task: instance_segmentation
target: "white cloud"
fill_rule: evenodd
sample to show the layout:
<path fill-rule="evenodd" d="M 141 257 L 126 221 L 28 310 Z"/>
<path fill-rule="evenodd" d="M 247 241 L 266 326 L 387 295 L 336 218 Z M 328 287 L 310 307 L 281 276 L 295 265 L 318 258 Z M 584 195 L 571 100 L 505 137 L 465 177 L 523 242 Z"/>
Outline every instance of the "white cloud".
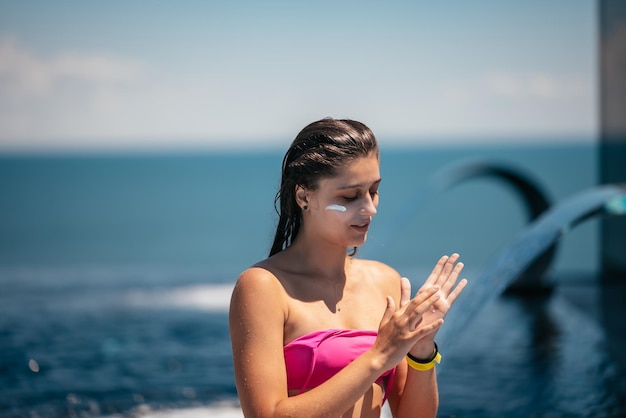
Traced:
<path fill-rule="evenodd" d="M 220 72 L 210 65 L 195 67 L 193 73 L 183 76 L 174 69 L 171 73 L 135 59 L 97 53 L 60 52 L 46 57 L 31 51 L 10 38 L 0 38 L 0 148 L 109 148 L 177 146 L 237 146 L 272 139 L 288 142 L 302 126 L 314 119 L 328 116 L 356 118 L 368 123 L 381 138 L 409 138 L 414 141 L 434 136 L 455 136 L 469 139 L 487 135 L 580 132 L 587 135 L 593 131 L 595 118 L 592 82 L 579 75 L 561 76 L 538 72 L 528 75 L 505 72 L 490 73 L 486 76 L 455 73 L 445 77 L 435 72 L 412 74 L 405 77 L 378 77 L 380 68 L 355 72 L 351 79 L 335 74 L 284 72 L 275 75 L 270 71 L 263 72 L 242 62 L 219 61 Z"/>
<path fill-rule="evenodd" d="M 21 45 L 13 37 L 0 38 L 0 146 L 22 148 L 55 146 L 59 141 L 74 146 L 107 129 L 107 124 L 116 122 L 105 115 L 127 100 L 126 94 L 118 94 L 141 84 L 145 74 L 143 66 L 134 60 L 109 55 L 66 52 L 47 58 L 35 54 Z"/>
<path fill-rule="evenodd" d="M 97 55 L 89 56 L 82 56 L 77 54 L 67 53 L 60 56 L 51 63 L 50 68 L 52 74 L 57 78 L 61 78 L 65 77 L 79 80 L 97 82 L 123 82 L 135 80 L 141 75 L 141 70 L 139 64 L 125 60 L 121 60 L 117 58 Z"/>
<path fill-rule="evenodd" d="M 190 145 L 205 145 L 210 142 L 224 142 L 234 137 L 266 137 L 277 132 L 276 125 L 267 114 L 278 108 L 287 109 L 296 97 L 284 90 L 277 90 L 267 81 L 222 74 L 216 77 L 198 70 L 199 75 L 186 77 L 160 72 L 146 64 L 128 58 L 92 53 L 62 52 L 48 58 L 38 56 L 11 38 L 0 38 L 0 148 L 38 148 L 71 147 L 89 148 L 162 146 L 177 145 L 184 142 Z"/>
<path fill-rule="evenodd" d="M 593 90 L 590 81 L 578 75 L 557 76 L 540 73 L 524 75 L 507 72 L 500 72 L 487 77 L 487 87 L 495 95 L 513 99 L 567 100 L 574 99 L 590 99 Z"/>
<path fill-rule="evenodd" d="M 76 81 L 88 83 L 122 83 L 136 80 L 141 74 L 140 66 L 135 62 L 114 57 L 96 54 L 89 55 L 73 53 L 65 53 L 48 60 L 36 57 L 29 51 L 19 46 L 14 38 L 0 38 L 0 82 L 3 89 L 7 89 L 12 99 L 34 96 L 38 97 L 53 94 L 63 81 Z"/>
<path fill-rule="evenodd" d="M 596 132 L 595 86 L 591 78 L 580 75 L 561 76 L 557 74 L 530 76 L 512 72 L 493 72 L 485 70 L 482 74 L 438 78 L 434 76 L 417 80 L 394 97 L 388 96 L 382 106 L 393 107 L 393 111 L 382 116 L 382 108 L 370 115 L 379 132 L 392 135 L 397 138 L 418 139 L 425 141 L 481 141 L 501 141 L 507 137 L 520 138 L 526 137 L 530 140 L 569 140 L 586 138 L 590 141 L 594 139 Z"/>

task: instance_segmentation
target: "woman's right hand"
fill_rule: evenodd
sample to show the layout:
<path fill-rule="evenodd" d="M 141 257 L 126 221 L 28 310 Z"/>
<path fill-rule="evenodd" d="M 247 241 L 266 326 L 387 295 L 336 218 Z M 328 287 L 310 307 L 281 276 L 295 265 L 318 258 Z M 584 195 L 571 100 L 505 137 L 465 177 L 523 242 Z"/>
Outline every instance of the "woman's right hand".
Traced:
<path fill-rule="evenodd" d="M 411 300 L 411 284 L 407 278 L 401 278 L 401 290 L 400 305 L 397 309 L 393 298 L 387 296 L 387 307 L 379 327 L 379 338 L 376 340 L 385 345 L 381 348 L 381 353 L 391 362 L 393 367 L 411 350 L 425 351 L 419 346 L 424 345 L 427 353 L 432 352 L 433 341 L 435 334 L 444 322 L 444 318 L 453 304 L 466 286 L 467 280 L 463 279 L 456 283 L 463 268 L 463 263 L 457 262 L 460 256 L 456 253 L 449 256 L 442 256 L 422 287 L 418 291 L 415 297 Z M 373 348 L 378 348 L 376 343 Z"/>
<path fill-rule="evenodd" d="M 387 296 L 387 306 L 379 326 L 378 335 L 372 349 L 380 354 L 383 362 L 383 369 L 387 370 L 393 368 L 400 362 L 415 343 L 427 335 L 431 334 L 443 324 L 443 318 L 438 318 L 430 322 L 423 322 L 423 314 L 431 309 L 441 296 L 438 285 L 429 285 L 421 287 L 415 297 L 409 300 L 410 296 L 410 287 L 402 286 L 401 301 L 409 301 L 398 307 L 391 296 Z M 405 294 L 408 290 L 409 294 Z"/>

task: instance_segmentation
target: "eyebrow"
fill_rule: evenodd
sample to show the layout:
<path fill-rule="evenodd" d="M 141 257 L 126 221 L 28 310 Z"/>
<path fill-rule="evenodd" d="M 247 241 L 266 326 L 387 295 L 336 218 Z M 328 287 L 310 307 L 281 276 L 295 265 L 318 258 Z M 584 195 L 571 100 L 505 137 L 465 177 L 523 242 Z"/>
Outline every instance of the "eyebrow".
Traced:
<path fill-rule="evenodd" d="M 348 189 L 361 188 L 365 187 L 368 185 L 360 183 L 362 184 L 353 184 L 339 187 L 339 190 L 344 190 Z M 379 185 L 382 180 L 382 178 L 379 178 L 379 179 L 372 183 L 372 185 L 368 187 L 368 188 L 374 185 Z"/>

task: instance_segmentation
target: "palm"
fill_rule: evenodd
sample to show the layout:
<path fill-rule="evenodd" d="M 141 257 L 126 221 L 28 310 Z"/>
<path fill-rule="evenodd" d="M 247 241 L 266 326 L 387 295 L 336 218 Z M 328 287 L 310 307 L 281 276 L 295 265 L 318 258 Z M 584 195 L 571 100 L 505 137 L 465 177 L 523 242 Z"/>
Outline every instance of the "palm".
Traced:
<path fill-rule="evenodd" d="M 456 263 L 459 257 L 457 253 L 449 257 L 442 257 L 437 264 L 421 288 L 418 293 L 432 286 L 439 286 L 439 299 L 428 309 L 422 315 L 420 323 L 426 325 L 434 322 L 445 317 L 451 307 L 467 283 L 465 279 L 461 280 L 457 285 L 457 280 L 463 268 L 463 263 Z M 402 299 L 401 306 L 405 305 L 408 301 L 410 297 L 410 283 L 407 278 L 403 284 Z"/>
<path fill-rule="evenodd" d="M 448 299 L 448 295 L 443 294 L 443 292 L 439 291 L 440 299 L 431 306 L 433 307 L 422 314 L 422 321 L 425 323 L 431 323 L 437 320 L 445 317 L 451 306 L 451 303 Z"/>

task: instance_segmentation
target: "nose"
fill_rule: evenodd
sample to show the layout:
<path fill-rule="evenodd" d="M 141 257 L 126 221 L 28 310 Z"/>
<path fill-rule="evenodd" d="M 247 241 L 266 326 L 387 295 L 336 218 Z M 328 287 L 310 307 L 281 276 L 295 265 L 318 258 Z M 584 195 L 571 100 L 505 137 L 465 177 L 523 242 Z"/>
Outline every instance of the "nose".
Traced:
<path fill-rule="evenodd" d="M 373 200 L 376 198 L 368 194 L 364 200 L 364 203 L 360 210 L 361 214 L 362 214 L 366 216 L 374 216 L 377 212 L 377 203 Z"/>

